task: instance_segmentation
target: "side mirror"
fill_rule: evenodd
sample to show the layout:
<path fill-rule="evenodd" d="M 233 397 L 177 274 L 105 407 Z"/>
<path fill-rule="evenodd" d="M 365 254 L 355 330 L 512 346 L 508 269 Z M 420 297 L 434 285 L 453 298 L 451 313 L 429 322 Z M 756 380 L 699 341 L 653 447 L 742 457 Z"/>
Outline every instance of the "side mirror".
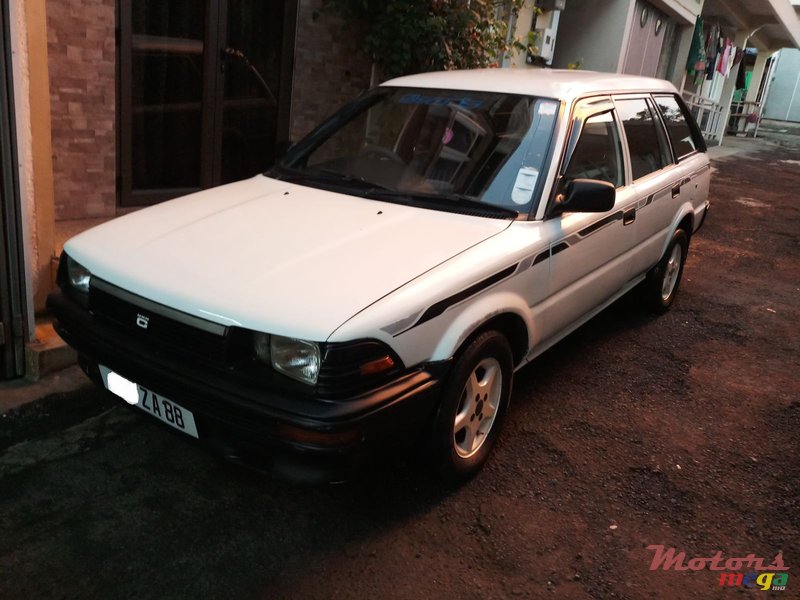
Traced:
<path fill-rule="evenodd" d="M 562 192 L 557 195 L 552 215 L 568 212 L 606 212 L 614 208 L 616 191 L 613 183 L 591 179 L 575 179 L 569 181 Z"/>

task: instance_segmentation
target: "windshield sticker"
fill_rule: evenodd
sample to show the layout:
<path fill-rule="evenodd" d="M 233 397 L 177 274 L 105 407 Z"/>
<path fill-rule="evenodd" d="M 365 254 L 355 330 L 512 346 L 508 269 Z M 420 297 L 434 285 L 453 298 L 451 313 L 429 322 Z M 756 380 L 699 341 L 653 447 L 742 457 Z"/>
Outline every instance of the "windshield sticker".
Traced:
<path fill-rule="evenodd" d="M 408 104 L 431 105 L 447 106 L 453 104 L 466 109 L 478 109 L 485 103 L 481 100 L 469 97 L 433 96 L 427 96 L 420 94 L 413 93 L 404 95 L 399 101 L 400 104 Z"/>
<path fill-rule="evenodd" d="M 522 167 L 519 171 L 513 188 L 511 197 L 513 202 L 518 205 L 526 205 L 531 199 L 538 180 L 539 171 L 532 167 Z"/>
<path fill-rule="evenodd" d="M 538 110 L 538 115 L 543 116 L 551 116 L 555 115 L 557 110 L 558 104 L 554 102 L 544 102 L 539 105 Z"/>

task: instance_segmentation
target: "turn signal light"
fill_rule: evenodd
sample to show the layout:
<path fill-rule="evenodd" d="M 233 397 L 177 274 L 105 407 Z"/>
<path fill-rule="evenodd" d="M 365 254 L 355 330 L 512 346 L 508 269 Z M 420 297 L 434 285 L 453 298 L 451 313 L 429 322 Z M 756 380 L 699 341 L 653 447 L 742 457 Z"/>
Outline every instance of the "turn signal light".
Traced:
<path fill-rule="evenodd" d="M 350 429 L 334 432 L 326 432 L 310 430 L 284 424 L 278 427 L 278 435 L 291 441 L 319 446 L 328 447 L 345 446 L 359 442 L 363 436 L 358 429 Z"/>
<path fill-rule="evenodd" d="M 395 364 L 393 359 L 388 355 L 378 359 L 361 365 L 360 370 L 361 374 L 365 376 L 377 374 L 391 369 Z"/>

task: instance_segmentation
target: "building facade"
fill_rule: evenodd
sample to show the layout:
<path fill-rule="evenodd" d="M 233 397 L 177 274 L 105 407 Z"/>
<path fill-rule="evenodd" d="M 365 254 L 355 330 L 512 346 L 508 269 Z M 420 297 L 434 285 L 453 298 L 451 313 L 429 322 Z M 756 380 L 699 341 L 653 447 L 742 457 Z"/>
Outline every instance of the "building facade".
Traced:
<path fill-rule="evenodd" d="M 783 121 L 800 122 L 800 49 L 783 49 L 775 60 L 775 66 L 770 78 L 769 92 L 766 98 L 763 115 L 765 118 Z"/>

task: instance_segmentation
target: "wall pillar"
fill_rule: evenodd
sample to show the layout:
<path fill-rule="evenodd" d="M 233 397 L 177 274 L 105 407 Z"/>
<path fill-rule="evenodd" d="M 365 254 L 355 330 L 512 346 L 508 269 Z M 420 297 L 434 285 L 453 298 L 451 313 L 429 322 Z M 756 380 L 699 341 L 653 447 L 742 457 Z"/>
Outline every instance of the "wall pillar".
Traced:
<path fill-rule="evenodd" d="M 759 49 L 753 69 L 749 87 L 746 96 L 745 101 L 750 102 L 755 102 L 757 97 L 767 61 L 770 55 L 770 51 Z"/>
<path fill-rule="evenodd" d="M 687 73 L 686 67 L 693 38 L 695 26 L 694 23 L 690 25 L 679 25 L 680 31 L 676 32 L 677 40 L 677 46 L 674 69 L 669 74 L 669 79 L 682 93 Z"/>
<path fill-rule="evenodd" d="M 47 35 L 45 0 L 24 0 L 24 9 L 19 16 L 24 17 L 25 41 L 27 48 L 27 71 L 28 95 L 21 100 L 27 104 L 27 109 L 22 112 L 28 116 L 28 123 L 22 123 L 23 128 L 29 126 L 28 135 L 20 136 L 27 147 L 19 147 L 24 178 L 28 184 L 22 201 L 28 221 L 30 260 L 34 311 L 39 312 L 44 311 L 46 298 L 52 287 L 52 260 L 55 244 L 54 238 L 55 224 L 53 171 Z"/>

